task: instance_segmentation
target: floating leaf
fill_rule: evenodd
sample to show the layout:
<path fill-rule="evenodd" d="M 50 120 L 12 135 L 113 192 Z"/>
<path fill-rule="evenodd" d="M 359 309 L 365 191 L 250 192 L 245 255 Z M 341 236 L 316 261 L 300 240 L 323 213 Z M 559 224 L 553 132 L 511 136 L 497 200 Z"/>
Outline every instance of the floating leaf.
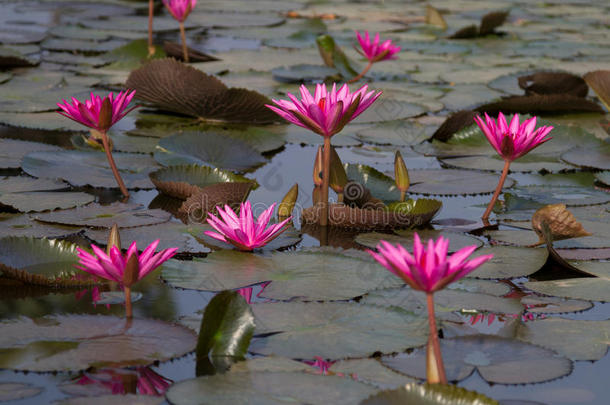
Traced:
<path fill-rule="evenodd" d="M 214 184 L 228 182 L 248 182 L 254 184 L 255 180 L 249 179 L 231 172 L 200 165 L 193 164 L 191 165 L 170 166 L 150 173 L 150 178 L 154 185 L 162 192 L 175 198 L 186 199 L 201 188 Z"/>
<path fill-rule="evenodd" d="M 111 403 L 114 405 L 162 405 L 164 402 L 164 398 L 150 395 L 122 394 L 120 395 L 102 395 L 94 397 L 90 396 L 82 397 L 73 397 L 57 401 L 55 405 L 104 405 Z"/>
<path fill-rule="evenodd" d="M 46 50 L 62 51 L 83 52 L 98 54 L 108 52 L 125 44 L 125 41 L 121 40 L 97 41 L 92 41 L 79 39 L 59 38 L 47 38 L 41 43 L 41 47 Z"/>
<path fill-rule="evenodd" d="M 19 400 L 36 396 L 43 392 L 43 388 L 42 388 L 28 384 L 15 382 L 4 382 L 0 384 L 0 402 Z"/>
<path fill-rule="evenodd" d="M 426 24 L 434 25 L 444 30 L 448 29 L 447 28 L 447 24 L 439 11 L 435 8 L 427 4 L 426 9 L 426 13 L 425 20 Z"/>
<path fill-rule="evenodd" d="M 268 257 L 231 250 L 222 250 L 211 253 L 204 259 L 195 259 L 189 262 L 169 261 L 163 266 L 162 277 L 166 282 L 175 287 L 208 291 L 232 290 L 264 282 L 271 281 L 261 294 L 263 297 L 282 300 L 297 298 L 304 300 L 345 300 L 360 296 L 371 290 L 402 285 L 402 281 L 385 272 L 367 257 L 350 257 L 348 252 L 344 253 L 331 249 L 318 251 L 274 252 Z"/>
<path fill-rule="evenodd" d="M 73 227 L 48 225 L 34 220 L 31 216 L 24 214 L 18 214 L 0 213 L 0 237 L 13 236 L 38 237 L 43 237 L 56 238 L 61 237 L 78 232 L 81 228 Z"/>
<path fill-rule="evenodd" d="M 603 102 L 607 109 L 610 109 L 610 71 L 606 70 L 597 70 L 599 71 L 588 72 L 584 77 L 584 79 L 589 86 L 594 90 L 600 100 Z"/>
<path fill-rule="evenodd" d="M 413 245 L 414 230 L 397 230 L 394 234 L 374 233 L 363 233 L 356 236 L 355 241 L 364 246 L 375 249 L 380 240 L 382 239 L 394 244 L 398 243 L 406 247 L 409 251 Z M 483 242 L 479 239 L 469 235 L 453 232 L 430 230 L 418 230 L 417 232 L 423 242 L 429 239 L 436 239 L 441 236 L 445 238 L 449 239 L 450 243 L 448 252 L 455 252 L 465 247 L 474 245 L 478 247 L 482 246 Z"/>
<path fill-rule="evenodd" d="M 610 170 L 610 144 L 606 144 L 602 146 L 594 148 L 588 147 L 576 147 L 568 151 L 561 155 L 561 159 L 573 165 L 580 167 L 605 170 Z"/>
<path fill-rule="evenodd" d="M 587 83 L 581 77 L 565 72 L 536 72 L 531 74 L 518 77 L 518 85 L 526 92 L 526 95 L 539 94 L 537 95 L 548 94 L 572 94 L 579 97 L 586 97 L 588 90 Z"/>
<path fill-rule="evenodd" d="M 105 68 L 107 69 L 112 70 L 127 70 L 136 69 L 149 60 L 148 51 L 148 43 L 146 39 L 137 39 L 123 46 L 114 49 L 106 53 L 102 57 L 108 62 L 113 63 Z M 165 52 L 158 47 L 155 47 L 155 54 L 151 56 L 156 59 L 165 57 L 166 56 Z M 155 31 L 158 31 L 157 24 L 155 24 Z M 158 16 L 154 21 L 158 23 Z"/>
<path fill-rule="evenodd" d="M 512 384 L 522 384 L 548 381 L 568 375 L 572 370 L 572 362 L 566 358 L 558 356 L 551 350 L 513 340 L 490 335 L 474 335 L 448 339 L 441 339 L 441 348 L 446 369 L 448 381 L 461 381 L 477 370 L 480 376 L 489 383 Z M 418 348 L 410 355 L 406 354 L 384 357 L 382 361 L 385 365 L 402 373 L 422 379 L 426 377 L 425 367 L 426 361 L 425 348 Z"/>
<path fill-rule="evenodd" d="M 424 384 L 420 385 L 415 383 L 411 383 L 392 390 L 381 391 L 365 400 L 360 403 L 360 405 L 402 405 L 406 404 L 419 405 L 500 405 L 497 401 L 483 395 L 474 391 L 469 391 L 456 385 Z"/>
<path fill-rule="evenodd" d="M 217 213 L 215 207 L 219 205 L 221 206 L 228 205 L 232 207 L 245 201 L 252 187 L 252 183 L 248 182 L 228 182 L 224 183 L 219 183 L 207 186 L 200 189 L 187 198 L 181 206 L 179 210 L 181 217 L 186 218 L 188 222 L 204 222 L 209 212 Z"/>
<path fill-rule="evenodd" d="M 336 43 L 334 39 L 329 35 L 326 34 L 316 37 L 316 43 L 321 56 L 326 66 L 337 69 L 344 78 L 351 78 L 357 76 L 359 72 L 356 71 L 352 66 L 353 63 L 349 60 L 341 48 Z"/>
<path fill-rule="evenodd" d="M 136 97 L 149 102 L 162 109 L 205 119 L 247 123 L 269 123 L 277 120 L 276 115 L 264 105 L 272 103 L 268 98 L 254 91 L 235 88 L 229 88 L 219 80 L 181 62 L 169 59 L 154 60 L 131 73 L 125 86 L 137 90 Z"/>
<path fill-rule="evenodd" d="M 0 195 L 0 205 L 12 207 L 21 212 L 39 212 L 60 209 L 65 209 L 88 204 L 95 200 L 95 196 L 82 192 L 43 192 L 30 192 L 8 193 Z"/>
<path fill-rule="evenodd" d="M 369 384 L 382 389 L 395 388 L 414 381 L 412 379 L 397 373 L 382 365 L 376 358 L 368 359 L 354 359 L 337 361 L 329 369 L 329 373 L 342 374 L 364 383 Z"/>
<path fill-rule="evenodd" d="M 586 231 L 583 227 L 581 223 L 577 221 L 572 213 L 567 209 L 565 204 L 551 204 L 537 210 L 532 217 L 532 225 L 533 229 L 538 235 L 540 239 L 540 243 L 544 243 L 545 239 L 543 236 L 543 223 L 547 226 L 553 241 L 568 239 L 593 235 Z"/>
<path fill-rule="evenodd" d="M 570 170 L 570 166 L 563 163 L 556 157 L 551 155 L 545 155 L 534 153 L 530 153 L 511 163 L 511 172 L 538 172 L 542 173 L 555 172 Z M 501 172 L 503 167 L 504 161 L 499 155 L 493 155 L 491 156 L 473 156 L 450 158 L 444 158 L 440 160 L 445 166 L 463 169 Z"/>
<path fill-rule="evenodd" d="M 17 193 L 35 191 L 43 191 L 58 190 L 67 188 L 67 184 L 61 182 L 48 179 L 38 179 L 27 176 L 11 176 L 7 177 L 0 177 L 0 195 L 7 193 Z"/>
<path fill-rule="evenodd" d="M 275 79 L 281 82 L 292 83 L 309 83 L 329 80 L 332 79 L 337 79 L 340 77 L 340 73 L 336 68 L 325 66 L 306 64 L 301 64 L 288 67 L 280 67 L 270 70 L 274 78 Z"/>
<path fill-rule="evenodd" d="M 31 67 L 36 66 L 40 63 L 39 60 L 35 59 L 30 56 L 21 54 L 15 50 L 5 47 L 0 47 L 0 65 L 3 69 L 7 69 L 19 67 Z"/>
<path fill-rule="evenodd" d="M 577 300 L 569 300 L 553 297 L 544 297 L 532 295 L 522 297 L 521 303 L 527 306 L 527 312 L 538 314 L 552 314 L 584 311 L 593 307 L 592 302 Z"/>
<path fill-rule="evenodd" d="M 511 96 L 503 98 L 501 101 L 489 103 L 476 108 L 477 112 L 486 112 L 491 115 L 496 115 L 500 112 L 507 113 L 519 113 L 536 115 L 578 113 L 584 112 L 597 113 L 603 113 L 603 109 L 596 103 L 575 95 L 569 94 L 547 94 L 539 95 L 535 94 L 526 96 Z"/>
<path fill-rule="evenodd" d="M 498 176 L 493 174 L 472 172 L 473 171 L 450 169 L 427 169 L 425 170 L 414 170 L 410 172 L 411 182 L 410 193 L 430 195 L 463 195 L 484 194 L 493 192 L 497 186 Z M 511 188 L 515 183 L 514 179 L 508 177 L 505 182 L 503 188 Z"/>
<path fill-rule="evenodd" d="M 480 255 L 493 254 L 493 258 L 479 267 L 479 268 L 468 275 L 472 277 L 486 279 L 495 279 L 514 278 L 532 274 L 541 268 L 547 260 L 547 253 L 546 249 L 534 248 L 520 248 L 504 246 L 481 247 L 476 253 Z M 514 265 L 517 260 L 521 264 L 518 266 Z"/>
<path fill-rule="evenodd" d="M 0 122 L 5 125 L 13 127 L 23 128 L 38 129 L 48 131 L 60 131 L 83 132 L 87 129 L 83 125 L 71 120 L 67 119 L 56 112 L 19 113 L 7 112 L 0 112 Z"/>
<path fill-rule="evenodd" d="M 5 169 L 15 169 L 20 168 L 23 157 L 32 152 L 43 151 L 57 152 L 62 151 L 62 149 L 54 145 L 45 144 L 41 143 L 2 138 L 0 138 L 0 168 Z"/>
<path fill-rule="evenodd" d="M 480 36 L 495 34 L 495 29 L 503 24 L 506 20 L 509 14 L 509 11 L 499 11 L 495 12 L 491 12 L 483 16 L 481 20 L 479 31 Z"/>
<path fill-rule="evenodd" d="M 55 315 L 38 319 L 21 318 L 0 323 L 0 367 L 21 371 L 45 372 L 78 371 L 90 368 L 138 366 L 142 366 L 182 356 L 194 349 L 196 340 L 194 333 L 184 327 L 155 320 L 143 319 L 133 319 L 127 320 L 109 316 L 71 315 Z"/>

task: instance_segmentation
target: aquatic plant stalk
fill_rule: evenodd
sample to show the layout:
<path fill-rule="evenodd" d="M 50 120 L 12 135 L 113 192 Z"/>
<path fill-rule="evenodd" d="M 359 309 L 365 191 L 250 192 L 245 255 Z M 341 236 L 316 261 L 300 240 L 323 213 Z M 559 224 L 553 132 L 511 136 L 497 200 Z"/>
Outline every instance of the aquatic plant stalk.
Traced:
<path fill-rule="evenodd" d="M 153 24 L 154 4 L 154 0 L 149 0 L 148 21 L 148 57 L 152 56 L 155 52 L 155 48 L 153 44 Z"/>
<path fill-rule="evenodd" d="M 447 384 L 447 380 L 438 337 L 438 332 L 436 324 L 434 306 L 433 293 L 427 293 L 428 320 L 429 324 L 429 343 L 427 347 L 427 359 L 433 358 L 436 363 L 436 366 L 434 370 L 428 369 L 428 383 L 436 383 Z M 430 379 L 438 377 L 439 381 L 435 381 Z M 428 368 L 432 365 L 428 364 Z M 433 352 L 429 353 L 431 349 Z"/>
<path fill-rule="evenodd" d="M 189 63 L 189 58 L 187 45 L 186 40 L 185 30 L 184 23 L 180 21 L 179 25 L 180 29 L 180 33 L 182 46 L 183 58 L 186 63 Z"/>
<path fill-rule="evenodd" d="M 511 161 L 505 159 L 503 170 L 498 184 L 495 190 L 490 202 L 487 207 L 482 217 L 482 221 L 487 221 L 492 210 L 500 194 L 508 174 Z"/>
<path fill-rule="evenodd" d="M 374 63 L 369 61 L 369 62 L 366 66 L 359 74 L 348 81 L 346 82 L 349 84 L 359 81 L 366 73 L 370 70 Z"/>
<path fill-rule="evenodd" d="M 125 198 L 129 198 L 129 193 L 121 177 L 115 162 L 112 155 L 107 134 L 105 132 L 101 132 L 102 136 L 102 140 L 104 148 L 105 153 L 110 166 L 114 177 L 122 193 Z"/>
<path fill-rule="evenodd" d="M 327 226 L 328 222 L 329 208 L 328 198 L 329 198 L 330 165 L 331 153 L 331 144 L 330 137 L 324 137 L 323 160 L 322 192 L 321 201 L 321 208 L 322 212 L 320 216 L 319 223 L 322 226 Z"/>

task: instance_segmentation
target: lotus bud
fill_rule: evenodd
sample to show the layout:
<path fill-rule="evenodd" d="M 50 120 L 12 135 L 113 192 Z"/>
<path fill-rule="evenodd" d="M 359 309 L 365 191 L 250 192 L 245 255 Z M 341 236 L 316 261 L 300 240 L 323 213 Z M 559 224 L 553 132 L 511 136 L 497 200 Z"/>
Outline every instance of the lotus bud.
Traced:
<path fill-rule="evenodd" d="M 99 117 L 98 126 L 102 132 L 106 132 L 112 125 L 113 109 L 113 104 L 108 96 L 103 101 L 100 110 Z"/>
<path fill-rule="evenodd" d="M 139 269 L 138 255 L 132 254 L 127 261 L 123 278 L 123 284 L 128 287 L 132 286 L 136 282 L 138 281 Z"/>
<path fill-rule="evenodd" d="M 321 186 L 323 182 L 322 178 L 323 164 L 323 150 L 322 146 L 319 146 L 318 149 L 315 160 L 314 164 L 313 173 L 313 181 L 316 186 Z"/>
<path fill-rule="evenodd" d="M 395 180 L 397 187 L 401 193 L 401 201 L 405 201 L 405 194 L 408 189 L 410 185 L 410 181 L 408 171 L 405 163 L 401 155 L 400 151 L 397 150 L 395 156 L 394 168 L 395 176 Z"/>
<path fill-rule="evenodd" d="M 278 209 L 278 218 L 285 218 L 290 217 L 295 205 L 298 198 L 298 183 L 294 183 L 296 184 L 289 190 L 280 203 Z"/>
<path fill-rule="evenodd" d="M 110 251 L 112 247 L 113 246 L 117 247 L 120 251 L 121 247 L 121 242 L 120 235 L 118 227 L 119 226 L 115 223 L 112 227 L 109 233 L 106 252 L 109 256 L 110 255 Z"/>

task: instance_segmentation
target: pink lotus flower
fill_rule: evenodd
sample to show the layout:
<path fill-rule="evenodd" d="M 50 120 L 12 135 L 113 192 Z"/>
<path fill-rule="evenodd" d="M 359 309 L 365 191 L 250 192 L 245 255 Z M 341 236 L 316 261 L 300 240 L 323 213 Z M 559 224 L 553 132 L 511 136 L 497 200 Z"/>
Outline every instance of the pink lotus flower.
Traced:
<path fill-rule="evenodd" d="M 400 52 L 401 48 L 392 44 L 392 41 L 389 39 L 380 44 L 380 36 L 377 32 L 374 39 L 371 43 L 368 30 L 367 32 L 366 30 L 363 37 L 357 30 L 356 33 L 361 49 L 356 49 L 357 52 L 364 56 L 372 63 L 390 59 L 397 59 L 396 54 Z"/>
<path fill-rule="evenodd" d="M 129 393 L 130 385 L 132 379 L 137 377 L 136 388 L 137 392 L 141 395 L 162 396 L 173 381 L 157 373 L 149 367 L 139 367 L 135 370 L 103 369 L 93 373 L 85 373 L 74 382 L 79 385 L 94 385 L 114 395 L 124 395 Z"/>
<path fill-rule="evenodd" d="M 114 281 L 122 285 L 131 286 L 125 284 L 124 277 L 129 259 L 133 256 L 137 256 L 138 268 L 136 281 L 139 281 L 163 263 L 175 255 L 177 248 L 166 249 L 154 254 L 155 250 L 159 243 L 159 239 L 151 243 L 139 256 L 135 240 L 130 246 L 125 256 L 123 256 L 119 248 L 112 246 L 109 255 L 95 245 L 91 245 L 95 255 L 89 253 L 82 249 L 77 248 L 81 266 L 75 266 L 75 267 L 88 273 L 109 280 Z"/>
<path fill-rule="evenodd" d="M 163 0 L 164 4 L 172 16 L 178 21 L 182 23 L 188 16 L 196 4 L 197 0 Z"/>
<path fill-rule="evenodd" d="M 244 298 L 248 304 L 251 304 L 252 302 L 253 287 L 244 287 L 246 288 L 241 288 L 235 291 L 239 294 L 244 297 Z M 264 290 L 270 283 L 269 281 L 262 283 L 260 292 L 256 295 L 256 297 L 260 297 Z"/>
<path fill-rule="evenodd" d="M 493 257 L 493 255 L 484 255 L 471 260 L 466 260 L 475 250 L 477 246 L 468 246 L 456 252 L 451 256 L 447 256 L 449 241 L 441 236 L 437 241 L 429 240 L 427 250 L 421 242 L 418 234 L 414 233 L 413 256 L 400 244 L 394 246 L 383 239 L 377 247 L 379 254 L 369 250 L 368 251 L 377 261 L 393 273 L 400 277 L 410 286 L 414 289 L 423 291 L 427 293 L 432 293 L 441 289 L 452 282 L 462 278 Z"/>
<path fill-rule="evenodd" d="M 58 102 L 57 106 L 63 110 L 58 113 L 88 127 L 104 133 L 127 114 L 138 106 L 135 106 L 127 110 L 126 109 L 137 91 L 126 91 L 118 93 L 116 98 L 112 92 L 107 96 L 102 98 L 91 93 L 90 98 L 83 103 L 73 97 L 72 104 L 63 99 L 63 104 Z"/>
<path fill-rule="evenodd" d="M 276 203 L 273 204 L 260 215 L 256 221 L 254 221 L 250 201 L 240 204 L 239 216 L 226 204 L 224 210 L 218 206 L 218 212 L 221 216 L 222 220 L 208 212 L 207 221 L 217 232 L 209 231 L 203 232 L 207 235 L 223 242 L 232 244 L 240 250 L 247 251 L 262 247 L 280 235 L 285 230 L 284 226 L 293 218 L 290 217 L 280 223 L 268 226 L 272 214 L 275 207 Z"/>
<path fill-rule="evenodd" d="M 518 113 L 514 115 L 509 126 L 505 117 L 500 111 L 497 121 L 497 125 L 485 112 L 485 122 L 478 116 L 474 118 L 476 122 L 487 138 L 489 142 L 503 159 L 508 161 L 512 161 L 526 154 L 531 150 L 552 138 L 545 138 L 553 128 L 552 126 L 543 126 L 535 129 L 536 123 L 536 116 L 526 120 L 520 125 Z"/>
<path fill-rule="evenodd" d="M 325 137 L 330 137 L 342 130 L 345 125 L 366 110 L 381 94 L 374 91 L 367 92 L 368 86 L 364 86 L 355 92 L 351 94 L 346 83 L 337 91 L 334 83 L 331 92 L 327 91 L 325 84 L 317 84 L 313 97 L 304 85 L 300 86 L 301 101 L 290 93 L 287 94 L 290 100 L 271 100 L 278 106 L 266 105 L 273 111 L 293 124 L 309 129 L 316 133 Z"/>

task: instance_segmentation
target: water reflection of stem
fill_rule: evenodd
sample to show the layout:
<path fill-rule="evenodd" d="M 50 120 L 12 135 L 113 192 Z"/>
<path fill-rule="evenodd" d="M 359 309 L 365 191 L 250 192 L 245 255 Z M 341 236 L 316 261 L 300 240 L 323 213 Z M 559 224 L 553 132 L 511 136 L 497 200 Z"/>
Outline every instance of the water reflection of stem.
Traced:
<path fill-rule="evenodd" d="M 184 62 L 189 63 L 189 59 L 186 41 L 185 29 L 183 21 L 179 23 L 180 28 L 180 32 L 182 45 L 183 56 Z"/>
<path fill-rule="evenodd" d="M 373 64 L 373 62 L 369 62 L 362 72 L 347 82 L 348 84 L 356 82 L 359 80 L 369 71 Z"/>
<path fill-rule="evenodd" d="M 439 379 L 441 384 L 447 384 L 447 380 L 441 352 L 436 323 L 435 316 L 433 294 L 431 293 L 427 293 L 428 320 L 429 322 L 429 345 L 427 346 L 427 350 L 430 350 L 430 345 L 434 353 L 434 357 L 436 358 L 436 368 L 439 375 Z"/>
<path fill-rule="evenodd" d="M 133 315 L 132 314 L 131 290 L 131 288 L 127 286 L 124 287 L 125 301 L 126 319 L 131 319 Z"/>
<path fill-rule="evenodd" d="M 328 222 L 328 216 L 329 212 L 328 205 L 329 183 L 330 177 L 330 170 L 331 148 L 331 139 L 329 136 L 325 136 L 324 139 L 323 159 L 322 194 L 322 211 L 320 217 L 320 226 L 327 226 Z"/>
<path fill-rule="evenodd" d="M 155 49 L 153 45 L 153 20 L 154 4 L 153 0 L 149 0 L 148 26 L 148 54 L 149 58 L 151 56 L 155 53 Z"/>
<path fill-rule="evenodd" d="M 117 183 L 123 195 L 127 198 L 129 197 L 129 193 L 123 181 L 117 168 L 111 152 L 111 150 L 106 132 L 101 132 L 102 136 L 102 140 L 107 159 L 109 163 L 114 176 Z"/>
<path fill-rule="evenodd" d="M 485 212 L 482 217 L 482 221 L 487 221 L 492 210 L 497 200 L 505 182 L 509 169 L 511 161 L 505 160 L 503 169 L 500 180 L 498 184 L 490 202 Z"/>

